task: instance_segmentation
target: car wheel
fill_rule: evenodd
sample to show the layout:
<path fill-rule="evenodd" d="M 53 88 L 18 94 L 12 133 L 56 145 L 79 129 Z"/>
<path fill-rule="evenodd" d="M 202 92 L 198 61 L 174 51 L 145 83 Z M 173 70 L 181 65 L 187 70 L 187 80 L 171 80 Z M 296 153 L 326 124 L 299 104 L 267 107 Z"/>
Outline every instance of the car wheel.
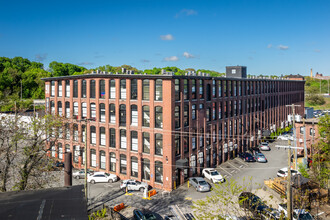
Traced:
<path fill-rule="evenodd" d="M 80 179 L 80 177 L 79 176 L 75 176 L 75 179 Z"/>
<path fill-rule="evenodd" d="M 91 180 L 90 183 L 95 184 L 95 180 Z"/>
<path fill-rule="evenodd" d="M 139 190 L 140 192 L 144 192 L 144 187 L 140 187 Z"/>
<path fill-rule="evenodd" d="M 111 179 L 108 180 L 109 183 L 113 183 L 113 180 Z"/>

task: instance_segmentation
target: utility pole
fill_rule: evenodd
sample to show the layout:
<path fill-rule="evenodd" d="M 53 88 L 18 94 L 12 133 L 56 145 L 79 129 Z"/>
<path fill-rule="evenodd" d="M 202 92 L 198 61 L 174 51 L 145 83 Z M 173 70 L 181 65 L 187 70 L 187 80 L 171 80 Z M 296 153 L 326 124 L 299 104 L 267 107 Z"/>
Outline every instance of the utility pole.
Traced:
<path fill-rule="evenodd" d="M 303 126 L 304 130 L 303 128 L 304 134 L 304 158 L 305 156 L 306 167 L 308 167 L 308 156 L 307 152 L 306 137 L 306 129 L 305 122 L 305 118 L 303 118 Z"/>
<path fill-rule="evenodd" d="M 87 188 L 87 119 L 86 121 L 84 130 L 85 134 L 85 148 L 84 150 L 85 154 L 84 158 L 85 162 L 84 166 L 85 170 L 85 182 L 84 187 L 85 191 L 85 195 L 87 206 L 88 204 Z"/>
<path fill-rule="evenodd" d="M 296 147 L 296 135 L 295 120 L 295 107 L 301 107 L 301 105 L 297 105 L 294 104 L 290 105 L 286 105 L 286 107 L 291 107 L 292 109 L 293 126 L 293 130 L 294 140 L 293 146 Z M 295 159 L 294 168 L 297 169 L 297 150 L 293 151 L 295 152 Z"/>

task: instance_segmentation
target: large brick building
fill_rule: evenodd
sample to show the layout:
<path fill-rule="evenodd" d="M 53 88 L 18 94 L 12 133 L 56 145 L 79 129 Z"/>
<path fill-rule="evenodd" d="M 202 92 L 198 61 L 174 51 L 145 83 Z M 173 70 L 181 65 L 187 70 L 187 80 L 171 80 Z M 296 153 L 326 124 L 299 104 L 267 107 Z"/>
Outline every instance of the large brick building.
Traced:
<path fill-rule="evenodd" d="M 87 123 L 87 143 L 88 149 L 87 166 L 96 170 L 102 170 L 117 174 L 121 179 L 133 178 L 146 181 L 154 187 L 170 190 L 176 185 L 182 184 L 189 176 L 200 175 L 202 168 L 216 166 L 253 146 L 257 145 L 265 131 L 273 131 L 280 127 L 288 126 L 286 119 L 292 108 L 285 108 L 286 104 L 298 104 L 302 107 L 296 109 L 297 113 L 303 115 L 304 111 L 304 81 L 295 81 L 279 79 L 259 78 L 246 78 L 246 67 L 229 68 L 230 77 L 212 77 L 202 73 L 188 73 L 184 76 L 178 76 L 164 72 L 160 75 L 112 74 L 101 72 L 95 72 L 90 74 L 70 76 L 46 78 L 46 107 L 49 112 L 65 117 L 67 122 L 60 133 L 64 136 L 52 146 L 52 156 L 63 159 L 62 154 L 66 151 L 73 152 L 74 166 L 81 167 L 84 162 L 84 156 L 83 151 L 85 139 L 84 127 L 86 123 L 80 119 L 96 119 Z M 240 73 L 238 77 L 233 76 L 236 72 Z"/>

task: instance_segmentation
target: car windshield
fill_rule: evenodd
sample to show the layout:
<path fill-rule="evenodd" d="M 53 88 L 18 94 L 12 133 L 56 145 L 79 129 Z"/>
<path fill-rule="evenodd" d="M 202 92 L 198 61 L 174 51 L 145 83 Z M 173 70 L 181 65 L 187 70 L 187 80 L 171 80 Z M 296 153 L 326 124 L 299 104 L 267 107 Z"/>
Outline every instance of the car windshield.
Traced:
<path fill-rule="evenodd" d="M 286 173 L 282 170 L 279 170 L 278 173 L 284 174 Z"/>
<path fill-rule="evenodd" d="M 207 185 L 207 182 L 203 180 L 204 181 L 199 181 L 199 184 L 202 185 Z"/>
<path fill-rule="evenodd" d="M 299 171 L 293 170 L 291 170 L 291 173 L 295 173 L 295 174 Z"/>
<path fill-rule="evenodd" d="M 109 176 L 111 175 L 107 173 L 103 173 L 107 176 Z"/>
<path fill-rule="evenodd" d="M 211 175 L 214 176 L 216 176 L 220 174 L 216 171 L 211 171 Z"/>
<path fill-rule="evenodd" d="M 300 220 L 310 220 L 314 218 L 308 213 L 303 213 L 305 214 L 300 214 L 299 217 Z"/>
<path fill-rule="evenodd" d="M 265 146 L 269 146 L 268 145 L 267 143 L 261 143 L 261 145 Z"/>
<path fill-rule="evenodd" d="M 262 157 L 264 157 L 264 155 L 260 153 L 258 153 L 257 156 Z"/>

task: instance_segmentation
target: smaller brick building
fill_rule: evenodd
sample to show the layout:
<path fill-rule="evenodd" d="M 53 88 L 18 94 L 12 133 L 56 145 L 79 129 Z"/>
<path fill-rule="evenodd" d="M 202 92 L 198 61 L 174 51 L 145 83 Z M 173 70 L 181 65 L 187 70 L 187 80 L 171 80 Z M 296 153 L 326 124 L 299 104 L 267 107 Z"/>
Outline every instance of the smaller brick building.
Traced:
<path fill-rule="evenodd" d="M 308 157 L 312 157 L 312 153 L 311 148 L 312 144 L 318 143 L 317 142 L 320 136 L 319 134 L 318 127 L 318 118 L 313 118 L 311 119 L 305 119 L 306 135 L 306 142 Z M 295 123 L 297 138 L 297 147 L 304 147 L 304 134 L 303 132 L 304 128 L 304 124 L 302 120 L 301 122 L 297 122 Z M 298 150 L 298 154 L 304 155 L 304 150 Z"/>

